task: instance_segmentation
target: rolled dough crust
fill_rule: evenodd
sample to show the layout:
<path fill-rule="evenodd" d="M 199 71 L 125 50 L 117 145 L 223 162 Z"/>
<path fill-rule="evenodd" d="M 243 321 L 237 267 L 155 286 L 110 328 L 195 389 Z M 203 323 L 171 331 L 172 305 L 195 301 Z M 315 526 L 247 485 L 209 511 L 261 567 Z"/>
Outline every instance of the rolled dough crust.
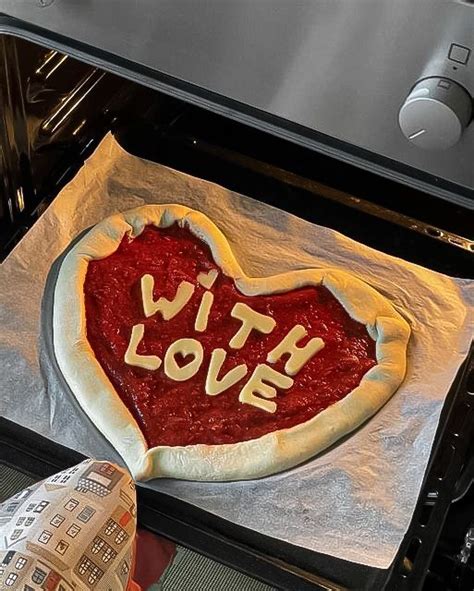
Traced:
<path fill-rule="evenodd" d="M 59 367 L 71 390 L 85 412 L 123 457 L 135 479 L 144 480 L 160 477 L 207 481 L 221 481 L 254 479 L 288 469 L 314 456 L 356 428 L 379 410 L 397 389 L 404 378 L 406 369 L 406 353 L 410 332 L 409 326 L 388 300 L 367 284 L 348 273 L 333 269 L 305 269 L 263 278 L 249 278 L 237 262 L 224 235 L 204 214 L 181 205 L 167 204 L 145 206 L 109 217 L 90 230 L 66 255 L 59 271 L 54 296 L 53 321 L 53 345 Z M 86 336 L 86 317 L 83 288 L 89 260 L 107 257 L 115 251 L 126 234 L 135 237 L 149 224 L 167 228 L 175 222 L 186 227 L 209 246 L 216 263 L 226 275 L 233 278 L 239 290 L 247 296 L 283 292 L 304 286 L 322 284 L 337 298 L 353 319 L 366 325 L 369 334 L 376 342 L 377 364 L 365 374 L 358 387 L 311 419 L 294 427 L 269 433 L 255 439 L 232 444 L 149 447 L 137 423 L 116 392 L 96 358 Z"/>

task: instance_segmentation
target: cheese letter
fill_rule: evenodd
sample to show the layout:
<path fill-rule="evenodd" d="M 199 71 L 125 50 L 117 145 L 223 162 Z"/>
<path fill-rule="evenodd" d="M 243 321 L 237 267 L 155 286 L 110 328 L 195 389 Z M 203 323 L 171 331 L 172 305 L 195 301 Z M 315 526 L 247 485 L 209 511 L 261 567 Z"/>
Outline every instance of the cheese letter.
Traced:
<path fill-rule="evenodd" d="M 294 383 L 293 379 L 278 372 L 265 364 L 259 364 L 256 368 L 246 384 L 241 391 L 239 397 L 239 402 L 249 404 L 273 414 L 276 410 L 277 406 L 275 402 L 262 399 L 254 394 L 258 394 L 266 399 L 275 397 L 277 393 L 276 389 L 272 386 L 264 382 L 268 382 L 282 389 L 289 389 Z"/>
<path fill-rule="evenodd" d="M 161 296 L 156 303 L 153 298 L 154 284 L 154 279 L 152 275 L 146 274 L 141 278 L 141 288 L 144 313 L 147 318 L 154 315 L 155 313 L 160 312 L 164 320 L 169 320 L 178 314 L 190 300 L 194 292 L 194 285 L 183 280 L 179 285 L 174 299 L 170 301 Z"/>
<path fill-rule="evenodd" d="M 208 291 L 205 291 L 202 297 L 196 318 L 195 323 L 195 330 L 199 332 L 203 332 L 207 329 L 208 320 L 210 312 L 214 299 L 214 294 Z"/>
<path fill-rule="evenodd" d="M 289 353 L 289 358 L 285 365 L 285 371 L 288 375 L 292 376 L 296 375 L 309 360 L 325 346 L 324 341 L 320 338 L 312 338 L 304 347 L 298 347 L 297 344 L 303 337 L 307 336 L 307 331 L 302 325 L 296 325 L 290 331 L 276 347 L 267 354 L 267 362 L 274 363 L 284 355 Z"/>
<path fill-rule="evenodd" d="M 212 269 L 207 273 L 203 272 L 199 273 L 197 279 L 199 284 L 206 288 L 206 289 L 210 289 L 213 285 L 218 276 L 218 272 L 216 269 Z"/>
<path fill-rule="evenodd" d="M 150 370 L 155 370 L 159 368 L 162 362 L 158 356 L 150 355 L 140 355 L 137 353 L 137 349 L 144 335 L 144 324 L 138 324 L 133 326 L 130 341 L 126 352 L 124 356 L 124 361 L 129 365 L 135 366 Z"/>
<path fill-rule="evenodd" d="M 213 396 L 219 394 L 234 385 L 246 375 L 248 370 L 247 366 L 243 364 L 237 366 L 228 372 L 222 379 L 218 380 L 218 376 L 226 357 L 226 353 L 224 349 L 219 349 L 219 348 L 212 351 L 205 387 L 206 394 Z"/>
<path fill-rule="evenodd" d="M 240 302 L 235 304 L 231 312 L 232 317 L 240 320 L 242 324 L 238 331 L 230 341 L 229 346 L 234 349 L 241 349 L 245 343 L 248 337 L 253 329 L 257 330 L 262 333 L 267 334 L 271 333 L 277 322 L 272 317 L 261 314 L 253 310 L 245 304 Z"/>
<path fill-rule="evenodd" d="M 182 338 L 171 344 L 166 353 L 164 361 L 164 373 L 170 378 L 176 381 L 184 381 L 189 379 L 197 373 L 203 361 L 203 347 L 197 340 L 189 338 Z M 179 366 L 176 360 L 176 354 L 181 354 L 183 358 L 189 355 L 193 355 L 193 359 L 182 366 Z"/>

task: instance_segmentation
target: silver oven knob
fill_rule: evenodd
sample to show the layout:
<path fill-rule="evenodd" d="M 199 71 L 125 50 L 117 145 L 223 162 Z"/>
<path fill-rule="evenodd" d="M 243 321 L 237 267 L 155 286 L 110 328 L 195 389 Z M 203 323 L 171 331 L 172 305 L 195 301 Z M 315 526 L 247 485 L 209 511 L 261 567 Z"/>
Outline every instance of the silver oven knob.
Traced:
<path fill-rule="evenodd" d="M 430 150 L 439 150 L 449 148 L 459 141 L 472 116 L 472 99 L 466 90 L 454 81 L 446 78 L 435 77 L 423 80 L 417 83 L 408 96 L 399 113 L 399 124 L 404 135 L 412 143 L 418 147 Z"/>

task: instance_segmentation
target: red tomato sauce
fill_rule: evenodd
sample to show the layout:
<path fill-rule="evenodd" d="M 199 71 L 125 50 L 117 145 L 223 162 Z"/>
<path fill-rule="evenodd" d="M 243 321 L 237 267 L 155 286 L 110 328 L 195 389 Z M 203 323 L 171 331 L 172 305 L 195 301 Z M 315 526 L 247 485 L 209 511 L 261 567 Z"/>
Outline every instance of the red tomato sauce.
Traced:
<path fill-rule="evenodd" d="M 286 293 L 248 297 L 238 291 L 232 279 L 224 275 L 216 265 L 208 246 L 186 229 L 174 225 L 166 230 L 148 226 L 137 238 L 124 237 L 117 251 L 106 258 L 89 262 L 84 288 L 88 339 L 97 359 L 122 400 L 137 421 L 150 447 L 159 445 L 180 446 L 195 444 L 224 444 L 253 439 L 276 430 L 292 427 L 310 419 L 357 387 L 365 373 L 376 364 L 375 343 L 368 334 L 365 326 L 353 320 L 330 292 L 322 286 L 301 288 Z M 278 391 L 276 398 L 277 408 L 275 414 L 238 401 L 239 393 L 257 364 L 266 362 L 266 356 L 296 324 L 304 325 L 309 335 L 297 344 L 302 347 L 311 337 L 321 337 L 326 345 L 296 374 L 291 389 Z M 176 382 L 166 376 L 162 365 L 157 371 L 151 371 L 128 365 L 123 360 L 134 324 L 145 324 L 144 337 L 137 350 L 139 355 L 157 355 L 163 360 L 168 346 L 180 338 L 196 338 L 204 347 L 204 359 L 198 373 L 188 381 Z M 139 282 L 144 274 L 151 274 L 155 280 L 155 300 L 162 296 L 172 300 L 180 283 L 185 280 L 194 284 L 196 289 L 189 303 L 172 319 L 164 321 L 160 313 L 145 319 Z M 256 311 L 274 317 L 277 326 L 268 336 L 253 330 L 242 350 L 231 350 L 228 343 L 242 324 L 230 314 L 235 302 L 244 302 Z M 206 395 L 204 387 L 211 351 L 218 347 L 226 350 L 227 357 L 219 375 L 219 379 L 238 364 L 245 363 L 248 367 L 248 374 L 235 385 L 216 396 Z M 212 289 L 214 300 L 206 332 L 195 332 L 194 323 L 204 288 L 197 283 L 198 274 L 214 268 L 220 271 Z M 285 358 L 270 366 L 284 374 Z"/>

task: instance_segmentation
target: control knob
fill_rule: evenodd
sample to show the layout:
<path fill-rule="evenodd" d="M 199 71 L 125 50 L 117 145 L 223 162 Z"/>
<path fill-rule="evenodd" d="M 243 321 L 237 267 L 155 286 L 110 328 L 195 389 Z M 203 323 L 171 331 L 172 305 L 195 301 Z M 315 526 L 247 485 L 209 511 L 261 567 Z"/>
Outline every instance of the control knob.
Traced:
<path fill-rule="evenodd" d="M 473 105 L 471 96 L 461 85 L 447 78 L 434 77 L 425 79 L 417 83 L 411 91 L 400 110 L 399 117 L 399 124 L 403 133 L 408 140 L 419 148 L 430 150 L 440 150 L 448 148 L 457 143 L 461 137 L 472 116 Z"/>

